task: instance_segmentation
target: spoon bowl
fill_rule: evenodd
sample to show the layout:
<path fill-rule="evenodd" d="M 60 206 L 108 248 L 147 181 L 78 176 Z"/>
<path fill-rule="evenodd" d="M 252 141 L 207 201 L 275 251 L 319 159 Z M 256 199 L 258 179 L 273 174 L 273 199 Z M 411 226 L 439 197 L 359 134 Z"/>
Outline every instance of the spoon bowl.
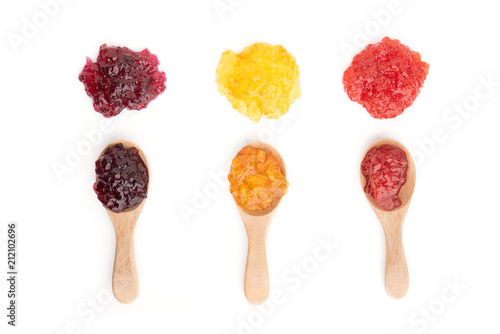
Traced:
<path fill-rule="evenodd" d="M 124 304 L 129 304 L 137 299 L 139 291 L 138 279 L 134 251 L 134 232 L 137 221 L 144 206 L 146 198 L 133 207 L 120 212 L 114 212 L 106 209 L 114 228 L 116 239 L 116 246 L 112 282 L 113 293 L 118 301 Z M 108 147 L 118 144 L 122 144 L 125 149 L 136 148 L 140 156 L 147 168 L 149 180 L 146 191 L 147 193 L 150 182 L 150 167 L 145 154 L 138 146 L 128 141 L 120 140 L 110 144 L 101 152 L 100 157 Z"/>
<path fill-rule="evenodd" d="M 403 224 L 413 195 L 416 181 L 416 173 L 415 164 L 409 150 L 401 143 L 393 139 L 384 138 L 373 142 L 364 153 L 362 161 L 370 150 L 381 145 L 389 145 L 400 149 L 404 151 L 408 162 L 407 179 L 405 183 L 401 188 L 398 196 L 401 201 L 401 206 L 391 211 L 383 210 L 371 196 L 364 191 L 366 180 L 360 171 L 361 185 L 364 193 L 373 210 L 378 218 L 383 228 L 386 241 L 386 256 L 385 285 L 386 291 L 389 296 L 396 299 L 402 298 L 407 293 L 409 285 L 409 274 L 403 246 L 402 235 Z"/>
<path fill-rule="evenodd" d="M 271 222 L 281 200 L 281 197 L 275 199 L 269 208 L 260 212 L 251 212 L 242 208 L 236 203 L 247 233 L 248 241 L 248 249 L 244 283 L 244 292 L 247 300 L 253 305 L 258 305 L 263 303 L 267 300 L 269 293 L 269 278 L 266 251 L 266 239 Z M 282 175 L 286 178 L 286 170 L 283 158 L 275 148 L 270 145 L 259 142 L 255 142 L 248 145 L 253 148 L 262 150 L 267 154 L 275 157 L 281 170 Z"/>

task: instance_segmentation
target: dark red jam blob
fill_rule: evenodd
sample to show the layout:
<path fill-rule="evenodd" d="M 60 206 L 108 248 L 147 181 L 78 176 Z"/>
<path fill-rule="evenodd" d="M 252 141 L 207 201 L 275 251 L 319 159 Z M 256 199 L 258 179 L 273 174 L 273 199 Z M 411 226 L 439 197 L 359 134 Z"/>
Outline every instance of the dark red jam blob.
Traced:
<path fill-rule="evenodd" d="M 87 58 L 87 62 L 79 76 L 79 80 L 84 83 L 86 92 L 93 100 L 94 109 L 107 118 L 118 115 L 125 108 L 132 110 L 140 110 L 144 108 L 153 100 L 166 89 L 166 78 L 165 73 L 158 70 L 159 61 L 157 57 L 146 49 L 140 52 L 135 52 L 126 47 L 109 47 L 105 44 L 100 47 L 98 58 L 96 62 L 92 62 L 91 58 Z"/>
<path fill-rule="evenodd" d="M 93 188 L 104 207 L 113 212 L 121 212 L 127 209 L 134 207 L 147 197 L 147 190 L 149 178 L 147 167 L 141 158 L 137 149 L 133 148 L 125 149 L 121 143 L 107 147 L 96 162 L 96 172 L 97 180 L 94 184 Z"/>
<path fill-rule="evenodd" d="M 407 177 L 408 163 L 406 154 L 403 150 L 387 145 L 382 146 L 371 149 L 366 155 L 361 165 L 361 171 L 366 180 L 364 191 L 371 196 L 382 209 L 389 211 L 401 206 L 401 200 L 397 197 L 402 186 L 406 183 Z"/>
<path fill-rule="evenodd" d="M 413 51 L 408 47 L 395 40 L 385 37 L 381 42 L 369 45 L 355 56 L 350 67 L 344 72 L 343 79 L 344 88 L 349 98 L 353 101 L 363 105 L 372 117 L 380 119 L 394 118 L 402 113 L 407 107 L 411 106 L 419 94 L 429 70 L 429 64 L 422 61 L 419 53 Z"/>

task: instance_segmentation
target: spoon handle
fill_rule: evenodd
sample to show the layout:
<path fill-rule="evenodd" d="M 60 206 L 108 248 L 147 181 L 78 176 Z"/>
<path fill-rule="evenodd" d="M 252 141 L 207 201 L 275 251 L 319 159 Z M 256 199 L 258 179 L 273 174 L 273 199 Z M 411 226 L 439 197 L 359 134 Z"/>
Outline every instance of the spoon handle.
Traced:
<path fill-rule="evenodd" d="M 389 296 L 396 299 L 402 298 L 407 293 L 409 285 L 409 276 L 408 269 L 403 246 L 402 235 L 402 229 L 403 223 L 399 224 L 395 224 L 385 229 L 386 247 L 386 259 L 385 282 L 386 291 Z"/>
<path fill-rule="evenodd" d="M 269 226 L 268 224 L 258 224 L 251 227 L 247 227 L 248 243 L 248 251 L 244 285 L 244 290 L 246 298 L 251 304 L 256 305 L 262 304 L 267 300 L 269 293 L 269 278 L 266 253 L 266 239 Z"/>
<path fill-rule="evenodd" d="M 113 290 L 115 296 L 118 301 L 124 304 L 129 304 L 136 300 L 139 290 L 138 279 L 133 245 L 134 241 L 133 234 L 116 234 L 116 247 L 115 258 L 112 282 Z"/>

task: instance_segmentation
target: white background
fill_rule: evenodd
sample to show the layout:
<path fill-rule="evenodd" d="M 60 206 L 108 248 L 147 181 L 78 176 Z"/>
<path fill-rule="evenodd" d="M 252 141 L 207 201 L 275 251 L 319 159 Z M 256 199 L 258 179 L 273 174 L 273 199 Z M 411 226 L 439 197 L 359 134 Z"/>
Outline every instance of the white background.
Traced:
<path fill-rule="evenodd" d="M 9 33 L 21 34 L 24 16 L 30 21 L 42 10 L 36 0 L 4 1 L 0 4 L 2 74 L 0 82 L 1 102 L 1 234 L 9 221 L 19 223 L 19 326 L 8 333 L 237 333 L 241 319 L 255 326 L 240 328 L 239 333 L 460 333 L 495 332 L 500 306 L 498 190 L 499 92 L 499 86 L 464 119 L 446 111 L 467 101 L 473 103 L 476 88 L 486 94 L 479 77 L 500 81 L 499 11 L 490 0 L 460 1 L 401 0 L 397 12 L 378 24 L 370 12 L 388 10 L 390 1 L 298 1 L 232 0 L 232 9 L 220 17 L 210 1 L 67 1 L 16 53 L 8 38 Z M 265 140 L 279 150 L 287 163 L 290 188 L 276 215 L 268 237 L 268 256 L 272 291 L 283 291 L 284 299 L 269 316 L 248 304 L 242 292 L 247 243 L 244 228 L 227 187 L 215 188 L 216 195 L 187 223 L 180 213 L 180 206 L 193 206 L 194 195 L 212 182 L 210 173 L 227 173 L 232 158 L 242 146 L 253 140 Z M 137 226 L 135 244 L 141 294 L 135 303 L 126 306 L 109 297 L 114 256 L 114 234 L 109 218 L 93 192 L 94 162 L 105 145 L 121 138 L 137 143 L 147 154 L 152 171 L 149 197 Z M 390 300 L 384 289 L 385 242 L 382 230 L 359 185 L 359 164 L 364 150 L 374 139 L 391 136 L 405 144 L 418 160 L 417 185 L 405 225 L 404 240 L 410 274 L 410 292 L 401 300 Z M 102 44 L 127 46 L 138 51 L 146 47 L 159 58 L 168 78 L 166 91 L 142 111 L 126 111 L 111 120 L 112 131 L 105 133 L 83 158 L 59 180 L 52 167 L 56 163 L 66 164 L 68 152 L 86 144 L 85 131 L 97 130 L 103 117 L 94 111 L 78 77 L 87 56 L 95 59 Z M 291 107 L 285 122 L 262 120 L 258 125 L 237 113 L 217 91 L 214 72 L 222 52 L 229 48 L 235 52 L 257 41 L 281 44 L 297 58 L 303 95 Z M 375 120 L 359 105 L 350 101 L 343 90 L 342 75 L 353 56 L 346 56 L 340 46 L 377 42 L 385 35 L 402 40 L 430 64 L 430 72 L 418 100 L 404 114 L 392 120 Z M 334 254 L 314 268 L 298 289 L 282 278 L 293 265 L 308 263 L 320 239 L 329 237 L 341 244 Z M 449 279 L 465 287 L 451 303 L 439 301 Z M 5 328 L 6 283 L 0 283 L 2 334 Z M 429 145 L 429 139 L 440 128 L 446 140 Z M 432 322 L 417 314 L 431 306 Z M 372 28 L 366 41 L 356 32 Z M 101 297 L 94 312 L 89 304 L 95 297 Z M 417 144 L 426 141 L 427 155 Z M 7 258 L 2 250 L 2 269 Z M 0 241 L 5 251 L 5 233 Z"/>

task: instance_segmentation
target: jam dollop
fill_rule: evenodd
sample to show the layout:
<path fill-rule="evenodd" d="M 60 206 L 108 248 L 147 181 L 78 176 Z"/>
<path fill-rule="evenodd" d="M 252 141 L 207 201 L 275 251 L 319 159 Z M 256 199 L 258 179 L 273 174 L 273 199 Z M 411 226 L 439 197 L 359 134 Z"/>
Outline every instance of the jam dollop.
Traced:
<path fill-rule="evenodd" d="M 118 115 L 123 109 L 140 110 L 144 108 L 153 100 L 166 89 L 166 74 L 158 70 L 159 61 L 157 57 L 146 49 L 140 52 L 135 52 L 126 47 L 109 47 L 105 43 L 100 48 L 96 63 L 87 57 L 87 62 L 79 76 L 79 80 L 84 83 L 87 94 L 92 98 L 94 109 L 107 118 Z"/>
<path fill-rule="evenodd" d="M 373 198 L 380 207 L 385 210 L 390 211 L 401 206 L 401 201 L 398 196 L 401 187 L 405 184 L 407 179 L 408 163 L 406 153 L 401 149 L 387 145 L 380 145 L 382 146 L 371 149 L 366 155 L 361 165 L 361 171 L 366 180 L 364 191 Z"/>
<path fill-rule="evenodd" d="M 283 46 L 264 43 L 256 43 L 249 46 L 239 53 L 235 53 L 230 50 L 225 51 L 222 55 L 216 70 L 216 80 L 219 92 L 226 97 L 235 109 L 255 122 L 259 121 L 263 115 L 267 118 L 277 119 L 288 111 L 291 104 L 302 95 L 299 80 L 300 72 L 294 56 L 289 53 Z"/>
<path fill-rule="evenodd" d="M 419 94 L 428 73 L 429 65 L 421 60 L 420 54 L 413 51 L 398 40 L 385 37 L 381 42 L 369 45 L 354 57 L 351 65 L 345 71 L 343 77 L 344 88 L 349 98 L 365 107 L 372 117 L 379 119 L 393 118 L 401 114 L 407 108 L 412 105 Z"/>
<path fill-rule="evenodd" d="M 274 156 L 266 153 L 265 151 L 247 146 L 238 152 L 237 156 L 233 159 L 231 169 L 228 178 L 230 185 L 230 191 L 238 205 L 247 211 L 254 212 L 260 212 L 270 208 L 275 200 L 285 195 L 287 191 L 288 183 L 283 175 L 278 162 Z"/>
<path fill-rule="evenodd" d="M 94 190 L 104 207 L 109 210 L 115 212 L 121 212 L 135 206 L 147 197 L 147 192 L 149 177 L 147 167 L 141 158 L 138 150 L 134 147 L 127 149 L 120 143 L 107 147 L 95 164 L 95 170 L 97 179 L 93 186 Z"/>

